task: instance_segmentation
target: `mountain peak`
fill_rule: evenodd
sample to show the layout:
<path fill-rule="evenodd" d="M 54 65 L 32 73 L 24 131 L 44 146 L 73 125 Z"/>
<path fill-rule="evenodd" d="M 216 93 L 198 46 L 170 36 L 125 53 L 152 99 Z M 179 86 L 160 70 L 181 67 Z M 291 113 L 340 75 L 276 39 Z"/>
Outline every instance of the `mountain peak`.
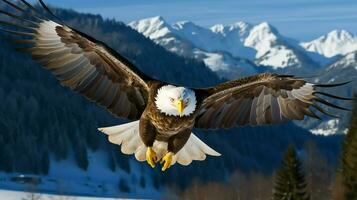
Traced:
<path fill-rule="evenodd" d="M 156 17 L 152 17 L 143 19 L 136 21 L 130 22 L 128 25 L 139 32 L 152 39 L 161 37 L 167 34 L 167 33 L 171 32 L 171 28 L 170 25 L 167 24 L 163 17 L 159 16 L 154 16 Z"/>
<path fill-rule="evenodd" d="M 193 28 L 200 28 L 199 26 L 190 21 L 186 21 L 188 20 L 184 21 L 180 21 L 173 24 L 173 27 L 177 29 Z"/>
<path fill-rule="evenodd" d="M 240 21 L 234 23 L 230 26 L 241 27 L 249 26 L 250 24 L 246 22 Z"/>
<path fill-rule="evenodd" d="M 211 31 L 215 33 L 220 33 L 224 35 L 228 33 L 226 32 L 231 32 L 236 31 L 236 30 L 240 32 L 244 32 L 250 29 L 251 28 L 251 24 L 241 21 L 239 21 L 232 24 L 226 25 L 222 24 L 218 24 L 214 25 L 210 28 Z"/>
<path fill-rule="evenodd" d="M 138 23 L 142 23 L 144 22 L 146 23 L 155 24 L 166 23 L 165 19 L 161 16 L 153 16 L 155 17 L 150 17 L 142 19 L 135 21 L 134 21 L 128 24 Z"/>
<path fill-rule="evenodd" d="M 267 27 L 271 27 L 271 26 L 268 22 L 264 21 L 265 22 L 262 22 L 256 26 Z"/>
<path fill-rule="evenodd" d="M 343 30 L 336 29 L 328 33 L 325 37 L 325 38 L 337 40 L 349 40 L 353 38 L 354 37 L 351 33 L 347 31 L 342 29 Z"/>
<path fill-rule="evenodd" d="M 156 16 L 147 18 L 145 19 L 148 20 L 155 22 L 165 22 L 164 18 L 161 16 Z"/>
<path fill-rule="evenodd" d="M 306 50 L 317 53 L 323 55 L 327 57 L 332 57 L 338 55 L 344 55 L 350 52 L 357 50 L 357 37 L 345 30 L 341 30 L 335 29 L 337 30 L 333 30 L 327 34 L 309 42 L 300 43 L 302 44 L 300 45 L 306 49 Z"/>
<path fill-rule="evenodd" d="M 257 32 L 257 30 L 264 32 L 270 32 L 276 35 L 279 34 L 277 29 L 267 22 L 263 22 L 259 24 L 254 27 L 254 28 Z"/>

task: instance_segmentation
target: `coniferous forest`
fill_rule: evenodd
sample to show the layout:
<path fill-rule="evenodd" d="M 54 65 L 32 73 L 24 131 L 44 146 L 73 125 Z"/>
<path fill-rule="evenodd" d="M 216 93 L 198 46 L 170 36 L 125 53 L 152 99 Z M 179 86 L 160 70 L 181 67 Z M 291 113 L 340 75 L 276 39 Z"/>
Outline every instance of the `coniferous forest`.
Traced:
<path fill-rule="evenodd" d="M 185 197 L 190 199 L 215 198 L 228 199 L 235 198 L 246 199 L 253 196 L 257 199 L 269 199 L 273 190 L 275 199 L 279 199 L 278 191 L 284 192 L 283 183 L 286 178 L 294 178 L 301 199 L 322 199 L 343 194 L 346 199 L 357 198 L 356 184 L 357 176 L 357 131 L 355 114 L 345 141 L 342 136 L 316 136 L 292 123 L 276 126 L 252 127 L 240 127 L 230 130 L 208 131 L 194 130 L 200 138 L 224 156 L 217 158 L 209 158 L 203 162 L 196 162 L 186 168 L 177 165 L 164 174 L 158 169 L 150 170 L 155 188 L 167 187 Z M 60 85 L 51 74 L 32 61 L 30 57 L 16 52 L 9 36 L 0 34 L 0 161 L 0 171 L 45 175 L 50 171 L 52 161 L 64 161 L 73 156 L 77 167 L 85 171 L 89 167 L 88 152 L 106 151 L 108 169 L 113 171 L 121 169 L 129 173 L 134 173 L 129 161 L 134 158 L 122 154 L 117 146 L 110 144 L 105 136 L 97 131 L 98 127 L 114 125 L 125 121 L 112 117 L 108 112 Z M 67 23 L 104 42 L 126 57 L 150 76 L 170 82 L 197 87 L 209 86 L 223 81 L 200 61 L 180 57 L 166 50 L 120 22 L 104 19 L 99 15 L 82 14 L 69 10 L 55 9 L 55 14 Z M 131 191 L 121 179 L 119 189 Z M 289 148 L 281 166 L 283 155 L 291 143 L 296 149 Z M 338 160 L 341 146 L 343 146 L 342 159 Z M 142 163 L 142 168 L 149 169 L 146 163 Z M 141 184 L 145 186 L 145 180 L 140 180 Z M 341 170 L 336 173 L 340 165 Z M 276 171 L 281 167 L 281 171 Z"/>

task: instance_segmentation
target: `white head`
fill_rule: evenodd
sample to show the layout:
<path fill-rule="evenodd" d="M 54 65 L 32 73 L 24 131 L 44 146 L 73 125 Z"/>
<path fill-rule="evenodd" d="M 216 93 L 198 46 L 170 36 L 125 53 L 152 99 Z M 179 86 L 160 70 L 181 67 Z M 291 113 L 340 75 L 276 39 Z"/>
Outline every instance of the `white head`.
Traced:
<path fill-rule="evenodd" d="M 158 90 L 157 95 L 155 98 L 155 103 L 157 108 L 163 113 L 170 116 L 188 116 L 194 112 L 196 107 L 196 103 L 197 103 L 194 91 L 187 88 L 182 87 L 178 87 L 171 85 L 167 85 L 162 87 Z"/>

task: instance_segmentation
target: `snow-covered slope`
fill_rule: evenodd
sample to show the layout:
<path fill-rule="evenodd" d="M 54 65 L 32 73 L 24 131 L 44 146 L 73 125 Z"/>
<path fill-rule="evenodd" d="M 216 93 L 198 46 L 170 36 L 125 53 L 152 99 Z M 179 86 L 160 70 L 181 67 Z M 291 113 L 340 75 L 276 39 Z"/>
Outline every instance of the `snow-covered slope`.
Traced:
<path fill-rule="evenodd" d="M 54 195 L 38 193 L 26 192 L 18 191 L 4 190 L 0 190 L 0 199 L 7 200 L 57 200 L 55 199 L 62 200 L 60 199 L 67 200 L 119 200 L 123 198 L 104 198 L 94 197 L 74 196 L 58 195 Z"/>
<path fill-rule="evenodd" d="M 198 59 L 203 61 L 211 70 L 218 73 L 221 77 L 229 79 L 235 79 L 240 77 L 254 74 L 258 72 L 257 66 L 252 62 L 246 59 L 245 59 L 234 57 L 231 54 L 223 52 L 207 52 L 197 49 L 195 49 L 194 53 L 194 57 Z"/>
<path fill-rule="evenodd" d="M 48 174 L 42 176 L 29 174 L 7 173 L 0 173 L 0 188 L 13 190 L 24 191 L 34 193 L 39 191 L 54 194 L 68 194 L 80 196 L 120 197 L 131 198 L 157 198 L 161 195 L 162 191 L 159 191 L 153 187 L 153 183 L 149 173 L 145 169 L 142 164 L 130 158 L 128 169 L 126 170 L 119 168 L 112 172 L 108 167 L 107 154 L 102 151 L 92 152 L 89 150 L 88 158 L 89 164 L 87 170 L 82 170 L 76 165 L 72 154 L 67 160 L 61 161 L 51 160 L 50 170 Z M 3 199 L 0 192 L 0 199 Z M 131 171 L 135 171 L 137 173 L 131 173 Z"/>
<path fill-rule="evenodd" d="M 318 135 L 322 135 L 326 136 L 336 134 L 338 131 L 338 126 L 339 120 L 337 119 L 331 119 L 329 120 L 324 122 L 319 125 L 315 128 L 310 130 L 312 134 Z"/>
<path fill-rule="evenodd" d="M 333 57 L 337 55 L 344 55 L 350 52 L 357 50 L 357 37 L 345 30 L 334 30 L 329 33 L 309 42 L 305 42 L 301 43 L 301 46 L 305 48 L 307 51 L 314 52 L 318 53 L 327 57 Z"/>
<path fill-rule="evenodd" d="M 209 29 L 198 26 L 190 22 L 184 21 L 186 22 L 178 22 L 172 25 L 175 29 L 180 37 L 185 39 L 189 41 L 197 47 L 206 51 L 223 51 L 227 52 L 231 54 L 235 57 L 239 57 L 249 59 L 254 59 L 255 55 L 255 50 L 248 47 L 244 46 L 244 39 L 247 35 L 252 25 L 242 22 L 238 22 L 234 24 L 225 26 L 223 25 L 215 25 Z"/>
<path fill-rule="evenodd" d="M 279 33 L 276 29 L 266 22 L 256 25 L 240 22 L 228 25 L 217 24 L 208 29 L 199 26 L 191 22 L 186 21 L 174 23 L 172 26 L 166 23 L 162 17 L 155 17 L 132 22 L 129 25 L 134 29 L 171 51 L 183 56 L 201 58 L 203 57 L 195 54 L 198 52 L 207 56 L 209 60 L 215 59 L 217 66 L 213 66 L 205 59 L 202 60 L 214 71 L 220 68 L 221 75 L 227 73 L 227 67 L 234 63 L 236 64 L 229 69 L 237 72 L 246 71 L 253 72 L 255 67 L 251 64 L 269 66 L 273 69 L 278 69 L 289 67 L 299 68 L 303 67 L 307 68 L 318 65 L 305 54 L 300 51 L 306 51 L 298 45 L 292 44 L 290 39 L 286 38 Z M 249 65 L 244 64 L 240 65 L 242 59 L 251 61 Z M 237 58 L 237 61 L 231 61 Z M 239 68 L 239 70 L 234 69 Z"/>

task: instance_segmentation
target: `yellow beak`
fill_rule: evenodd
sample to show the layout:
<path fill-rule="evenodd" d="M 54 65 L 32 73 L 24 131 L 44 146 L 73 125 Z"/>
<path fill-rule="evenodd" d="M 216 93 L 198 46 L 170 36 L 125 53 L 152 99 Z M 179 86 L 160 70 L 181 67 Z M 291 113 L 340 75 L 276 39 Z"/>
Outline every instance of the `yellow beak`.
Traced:
<path fill-rule="evenodd" d="M 176 107 L 179 114 L 181 117 L 183 115 L 183 111 L 185 107 L 185 104 L 183 100 L 181 99 L 179 100 L 177 100 L 176 103 Z"/>

